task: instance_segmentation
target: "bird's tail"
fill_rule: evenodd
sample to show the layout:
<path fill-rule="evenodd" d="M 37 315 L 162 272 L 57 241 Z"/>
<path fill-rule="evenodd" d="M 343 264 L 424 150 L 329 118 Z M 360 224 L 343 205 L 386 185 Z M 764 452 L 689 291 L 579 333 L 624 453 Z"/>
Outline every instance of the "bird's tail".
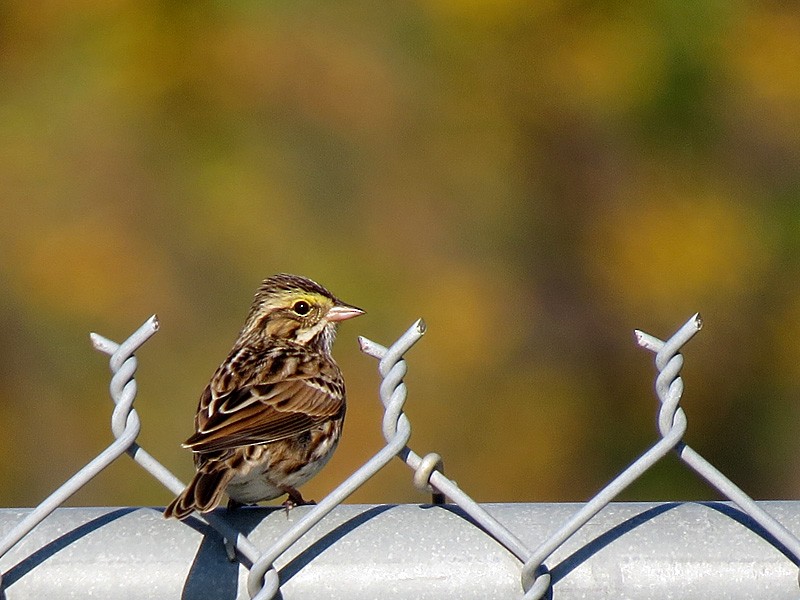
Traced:
<path fill-rule="evenodd" d="M 173 517 L 182 520 L 195 511 L 203 513 L 211 511 L 219 505 L 227 485 L 234 474 L 232 469 L 220 469 L 202 470 L 198 471 L 192 480 L 181 494 L 176 497 L 166 508 L 164 512 L 164 518 Z"/>

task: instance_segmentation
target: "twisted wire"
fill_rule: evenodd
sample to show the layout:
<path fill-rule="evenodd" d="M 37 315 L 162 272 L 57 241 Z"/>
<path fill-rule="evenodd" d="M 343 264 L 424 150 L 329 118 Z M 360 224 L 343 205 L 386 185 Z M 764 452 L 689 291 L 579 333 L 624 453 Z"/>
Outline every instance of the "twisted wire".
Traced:
<path fill-rule="evenodd" d="M 132 354 L 158 330 L 158 320 L 154 315 L 131 336 L 124 347 L 119 347 L 117 359 L 120 377 L 115 384 L 121 394 L 114 399 L 117 405 L 112 418 L 112 425 L 116 439 L 98 455 L 46 498 L 36 507 L 0 541 L 0 558 L 34 528 L 77 491 L 134 445 L 140 429 L 140 424 L 137 414 L 128 412 L 136 394 L 136 386 L 133 377 L 136 370 L 136 359 Z M 2 579 L 0 579 L 0 589 L 2 589 Z"/>
<path fill-rule="evenodd" d="M 558 529 L 552 536 L 537 547 L 522 568 L 522 584 L 525 591 L 524 600 L 539 600 L 550 590 L 551 580 L 548 570 L 544 564 L 549 556 L 625 489 L 673 449 L 680 445 L 687 426 L 687 420 L 679 404 L 683 391 L 683 382 L 679 375 L 684 360 L 679 351 L 699 330 L 702 324 L 699 315 L 695 315 L 666 342 L 659 341 L 658 363 L 663 367 L 656 381 L 657 396 L 661 402 L 658 420 L 659 432 L 662 438 L 600 491 Z M 636 336 L 640 343 L 654 343 L 655 338 L 636 330 Z"/>
<path fill-rule="evenodd" d="M 137 392 L 137 384 L 134 378 L 137 362 L 133 353 L 160 328 L 158 320 L 155 314 L 127 339 L 119 344 L 95 333 L 89 334 L 94 348 L 110 356 L 109 365 L 112 375 L 109 387 L 110 396 L 115 405 L 111 420 L 112 433 L 119 439 L 125 439 L 133 434 L 125 450 L 139 465 L 152 475 L 174 494 L 178 494 L 186 487 L 180 480 L 135 441 L 141 426 L 139 416 L 133 405 Z M 216 514 L 208 513 L 199 517 L 221 534 L 226 539 L 231 541 L 241 557 L 251 562 L 257 560 L 259 553 L 246 537 Z"/>
<path fill-rule="evenodd" d="M 278 594 L 280 583 L 279 576 L 274 566 L 274 561 L 304 534 L 400 453 L 404 450 L 411 433 L 410 423 L 401 410 L 407 398 L 407 390 L 402 380 L 407 370 L 403 356 L 425 333 L 425 323 L 421 319 L 416 322 L 390 347 L 386 348 L 365 338 L 359 338 L 360 347 L 367 353 L 374 352 L 382 356 L 380 368 L 384 378 L 380 390 L 380 397 L 385 409 L 382 431 L 387 443 L 384 447 L 301 518 L 255 561 L 248 576 L 248 592 L 253 600 L 269 600 Z"/>
<path fill-rule="evenodd" d="M 702 327 L 702 319 L 698 313 L 674 336 L 666 342 L 637 330 L 636 335 L 640 346 L 656 354 L 655 363 L 659 373 L 656 380 L 656 392 L 662 404 L 662 408 L 659 416 L 659 429 L 663 434 L 673 420 L 686 420 L 683 411 L 677 404 L 683 389 L 683 381 L 675 374 L 682 364 L 682 357 L 676 353 L 674 338 L 678 337 L 687 341 Z M 685 443 L 681 443 L 676 448 L 679 458 L 722 494 L 733 502 L 784 546 L 795 563 L 800 565 L 800 540 L 762 508 L 738 486 L 697 452 Z"/>
<path fill-rule="evenodd" d="M 446 497 L 461 508 L 486 532 L 523 562 L 530 554 L 530 550 L 509 530 L 457 486 L 455 482 L 446 477 L 441 468 L 441 457 L 434 453 L 421 457 L 405 445 L 396 455 L 414 471 L 413 480 L 416 486 L 426 489 L 430 486 L 434 493 L 433 503 L 443 502 Z M 380 388 L 380 396 L 386 410 L 383 421 L 383 431 L 388 442 L 400 427 L 411 427 L 408 419 L 402 409 L 407 393 L 406 387 L 402 380 L 407 368 L 404 361 L 400 360 L 405 347 L 406 339 L 415 341 L 425 330 L 424 322 L 419 319 L 394 345 L 388 349 L 365 338 L 359 338 L 362 351 L 379 360 L 379 371 L 383 378 Z"/>

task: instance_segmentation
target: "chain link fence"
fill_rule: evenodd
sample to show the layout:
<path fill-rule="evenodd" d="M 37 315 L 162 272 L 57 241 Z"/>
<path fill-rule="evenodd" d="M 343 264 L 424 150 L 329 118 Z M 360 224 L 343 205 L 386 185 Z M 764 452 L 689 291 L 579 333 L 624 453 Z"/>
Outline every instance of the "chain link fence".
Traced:
<path fill-rule="evenodd" d="M 389 347 L 359 337 L 362 351 L 378 360 L 385 446 L 315 506 L 302 506 L 290 511 L 216 511 L 179 522 L 161 518 L 160 509 L 59 509 L 70 496 L 125 453 L 176 495 L 185 485 L 136 442 L 142 425 L 133 404 L 137 394 L 135 352 L 159 330 L 155 315 L 121 344 L 92 333 L 94 348 L 110 356 L 113 443 L 32 510 L 10 509 L 0 511 L 0 588 L 4 598 L 53 597 L 86 597 L 87 592 L 129 598 L 246 598 L 264 600 L 281 597 L 524 598 L 626 597 L 630 598 L 681 597 L 799 598 L 797 570 L 800 558 L 800 508 L 796 503 L 756 502 L 682 440 L 688 420 L 679 402 L 683 391 L 681 348 L 701 329 L 702 321 L 696 314 L 666 341 L 637 330 L 637 344 L 655 355 L 659 440 L 585 504 L 480 505 L 444 474 L 442 457 L 434 453 L 419 455 L 408 446 L 412 426 L 403 409 L 407 398 L 405 354 L 422 338 L 426 325 L 419 319 Z M 731 501 L 727 503 L 611 503 L 629 485 L 673 450 L 687 466 Z M 431 506 L 365 506 L 341 504 L 356 490 L 395 458 L 411 468 L 413 485 L 432 494 Z"/>

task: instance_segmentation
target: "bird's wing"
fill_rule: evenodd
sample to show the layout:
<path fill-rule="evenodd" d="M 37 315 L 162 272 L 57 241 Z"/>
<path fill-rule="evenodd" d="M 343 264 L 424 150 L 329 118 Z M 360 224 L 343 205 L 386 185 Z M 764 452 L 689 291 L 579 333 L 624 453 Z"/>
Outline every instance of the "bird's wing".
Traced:
<path fill-rule="evenodd" d="M 196 433 L 183 444 L 195 452 L 221 451 L 249 445 L 270 442 L 298 435 L 327 420 L 342 415 L 345 405 L 344 384 L 339 369 L 331 360 L 318 355 L 309 360 L 309 356 L 293 356 L 292 352 L 261 354 L 257 359 L 252 356 L 240 361 L 229 360 L 219 370 L 201 397 L 196 420 Z M 261 368 L 252 369 L 257 362 Z"/>

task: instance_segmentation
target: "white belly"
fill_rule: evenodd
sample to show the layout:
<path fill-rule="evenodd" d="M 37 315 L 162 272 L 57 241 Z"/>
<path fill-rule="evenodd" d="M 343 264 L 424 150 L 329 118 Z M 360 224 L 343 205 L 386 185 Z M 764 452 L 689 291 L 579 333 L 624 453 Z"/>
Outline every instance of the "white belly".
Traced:
<path fill-rule="evenodd" d="M 319 448 L 320 457 L 316 460 L 291 473 L 277 472 L 268 468 L 256 466 L 247 473 L 235 476 L 228 485 L 226 491 L 229 497 L 235 501 L 244 504 L 252 504 L 260 501 L 271 500 L 287 493 L 288 488 L 298 488 L 310 479 L 326 465 L 338 444 L 338 439 Z M 271 461 L 268 456 L 262 464 L 270 465 Z"/>

